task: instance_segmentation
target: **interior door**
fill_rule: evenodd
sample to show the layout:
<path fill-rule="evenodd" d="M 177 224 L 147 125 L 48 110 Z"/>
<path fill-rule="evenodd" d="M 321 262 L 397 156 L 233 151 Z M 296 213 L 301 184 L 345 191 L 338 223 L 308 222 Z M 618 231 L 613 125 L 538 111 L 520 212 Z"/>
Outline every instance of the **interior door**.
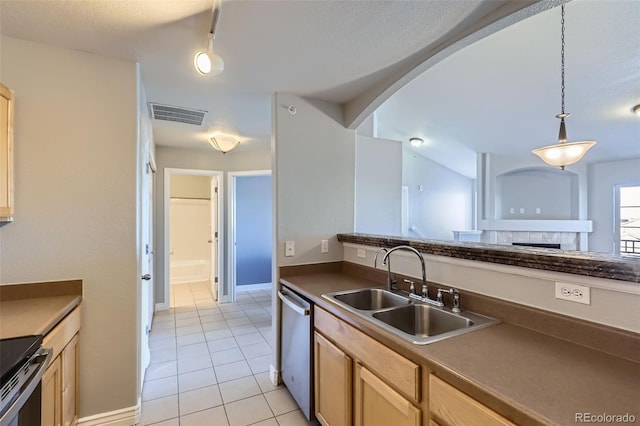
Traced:
<path fill-rule="evenodd" d="M 219 240 L 218 217 L 219 199 L 218 186 L 218 176 L 213 176 L 211 180 L 210 212 L 211 216 L 209 241 L 210 245 L 211 260 L 210 264 L 211 270 L 210 274 L 212 286 L 212 293 L 215 300 L 222 300 L 222 288 L 219 277 L 219 261 L 218 257 L 219 251 Z"/>
<path fill-rule="evenodd" d="M 155 170 L 152 159 L 145 164 L 142 176 L 142 187 L 143 193 L 141 199 L 141 232 L 142 242 L 141 265 L 141 304 L 140 333 L 141 337 L 140 376 L 141 381 L 139 385 L 141 390 L 144 382 L 145 373 L 150 361 L 149 334 L 151 327 L 154 309 L 153 310 L 154 299 L 153 294 L 154 290 L 152 277 L 153 265 L 153 212 L 152 208 L 153 202 L 153 174 Z M 150 159 L 150 155 L 146 158 Z"/>

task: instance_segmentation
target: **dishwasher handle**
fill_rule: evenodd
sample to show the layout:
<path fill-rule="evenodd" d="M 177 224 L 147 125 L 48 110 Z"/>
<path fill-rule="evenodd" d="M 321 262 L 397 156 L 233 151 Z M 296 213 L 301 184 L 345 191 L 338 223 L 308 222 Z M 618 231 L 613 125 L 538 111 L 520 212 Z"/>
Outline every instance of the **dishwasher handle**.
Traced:
<path fill-rule="evenodd" d="M 310 311 L 307 307 L 301 306 L 294 301 L 292 298 L 288 297 L 286 292 L 279 290 L 278 292 L 278 296 L 282 302 L 286 304 L 289 307 L 295 312 L 303 316 L 307 316 L 310 315 Z"/>

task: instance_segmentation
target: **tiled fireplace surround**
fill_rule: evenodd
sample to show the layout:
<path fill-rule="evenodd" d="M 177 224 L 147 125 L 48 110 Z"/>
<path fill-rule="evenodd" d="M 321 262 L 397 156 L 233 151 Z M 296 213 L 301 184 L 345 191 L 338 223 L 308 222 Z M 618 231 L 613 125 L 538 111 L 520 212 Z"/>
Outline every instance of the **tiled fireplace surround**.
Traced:
<path fill-rule="evenodd" d="M 561 250 L 578 250 L 579 240 L 578 233 L 572 232 L 551 232 L 529 231 L 483 231 L 483 241 L 494 241 L 498 244 L 509 245 L 513 243 L 545 243 L 560 244 Z"/>

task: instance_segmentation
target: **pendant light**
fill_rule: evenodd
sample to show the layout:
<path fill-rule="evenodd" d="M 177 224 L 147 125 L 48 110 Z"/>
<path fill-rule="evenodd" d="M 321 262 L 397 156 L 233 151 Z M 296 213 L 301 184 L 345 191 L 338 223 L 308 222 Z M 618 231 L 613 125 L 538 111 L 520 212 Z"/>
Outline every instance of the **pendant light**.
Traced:
<path fill-rule="evenodd" d="M 224 69 L 224 60 L 213 52 L 213 41 L 215 38 L 215 32 L 219 15 L 219 9 L 218 0 L 214 0 L 214 4 L 212 14 L 212 18 L 210 30 L 208 34 L 207 50 L 198 52 L 194 58 L 194 65 L 198 73 L 202 75 L 209 75 L 207 74 L 215 75 L 220 74 Z"/>
<path fill-rule="evenodd" d="M 558 140 L 557 144 L 534 149 L 532 153 L 540 157 L 547 165 L 559 167 L 564 170 L 565 166 L 573 164 L 577 162 L 585 155 L 588 150 L 596 144 L 596 141 L 587 141 L 571 142 L 567 143 L 567 135 L 566 131 L 565 120 L 570 114 L 565 112 L 565 4 L 561 5 L 561 113 L 555 116 L 561 120 Z"/>

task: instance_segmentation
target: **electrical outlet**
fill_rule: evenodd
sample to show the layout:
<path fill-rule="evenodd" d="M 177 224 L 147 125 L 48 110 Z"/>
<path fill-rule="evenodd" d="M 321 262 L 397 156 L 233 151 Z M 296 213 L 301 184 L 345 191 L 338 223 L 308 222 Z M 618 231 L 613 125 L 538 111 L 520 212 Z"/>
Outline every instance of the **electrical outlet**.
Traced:
<path fill-rule="evenodd" d="M 515 208 L 510 208 L 509 212 L 511 213 L 509 214 L 514 214 L 515 212 Z"/>
<path fill-rule="evenodd" d="M 366 257 L 366 250 L 364 249 L 357 249 L 357 257 L 365 259 Z"/>
<path fill-rule="evenodd" d="M 295 242 L 293 241 L 286 241 L 285 244 L 285 257 L 293 257 L 295 254 Z"/>
<path fill-rule="evenodd" d="M 556 282 L 555 293 L 555 297 L 558 299 L 563 300 L 590 305 L 590 289 L 589 287 L 573 284 L 564 283 L 560 282 Z"/>
<path fill-rule="evenodd" d="M 519 214 L 524 214 L 525 213 L 525 209 L 524 208 L 520 208 L 519 212 L 521 213 Z"/>
<path fill-rule="evenodd" d="M 328 240 L 321 240 L 321 253 L 328 253 L 329 249 L 329 247 Z"/>

